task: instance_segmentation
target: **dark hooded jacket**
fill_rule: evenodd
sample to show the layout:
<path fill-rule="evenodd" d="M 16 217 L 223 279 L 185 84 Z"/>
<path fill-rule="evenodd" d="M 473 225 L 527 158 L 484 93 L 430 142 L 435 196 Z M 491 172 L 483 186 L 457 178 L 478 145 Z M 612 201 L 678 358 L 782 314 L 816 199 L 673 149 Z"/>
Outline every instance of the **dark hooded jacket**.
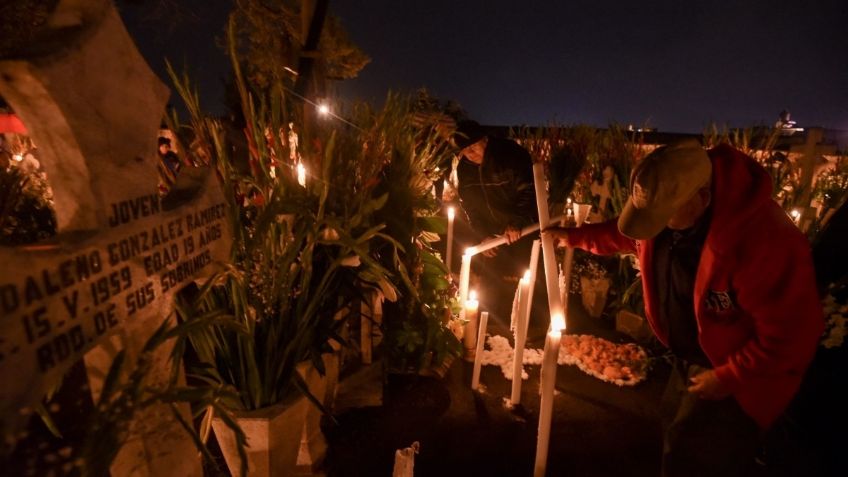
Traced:
<path fill-rule="evenodd" d="M 537 210 L 531 157 L 525 149 L 511 140 L 489 136 L 482 165 L 477 165 L 463 157 L 457 167 L 458 191 L 462 207 L 466 214 L 472 228 L 482 236 L 502 234 L 508 226 L 519 228 L 537 222 Z"/>
<path fill-rule="evenodd" d="M 695 277 L 694 302 L 699 344 L 714 368 L 718 378 L 730 391 L 745 412 L 764 428 L 768 428 L 786 408 L 799 387 L 804 373 L 812 359 L 824 327 L 821 305 L 818 298 L 809 242 L 779 205 L 771 199 L 771 181 L 766 171 L 751 158 L 728 146 L 720 146 L 708 151 L 713 167 L 711 219 Z M 614 220 L 599 224 L 587 225 L 569 232 L 568 245 L 601 254 L 636 252 L 641 264 L 645 309 L 649 323 L 659 340 L 668 345 L 668 332 L 659 319 L 653 264 L 654 240 L 634 241 L 621 234 Z"/>

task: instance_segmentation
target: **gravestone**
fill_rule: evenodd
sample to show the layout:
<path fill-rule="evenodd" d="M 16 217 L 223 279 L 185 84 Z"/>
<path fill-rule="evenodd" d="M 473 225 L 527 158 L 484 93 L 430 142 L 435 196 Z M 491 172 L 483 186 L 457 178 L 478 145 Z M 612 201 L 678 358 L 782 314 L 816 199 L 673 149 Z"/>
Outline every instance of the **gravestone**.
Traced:
<path fill-rule="evenodd" d="M 186 169 L 171 194 L 161 200 L 157 193 L 157 134 L 169 92 L 139 55 L 110 0 L 60 0 L 30 42 L 0 57 L 0 93 L 22 119 L 40 150 L 40 158 L 53 189 L 59 234 L 54 240 L 32 246 L 0 249 L 0 426 L 5 445 L 11 444 L 35 405 L 72 365 L 85 357 L 94 395 L 118 348 L 127 350 L 127 363 L 134 363 L 149 335 L 172 314 L 175 293 L 183 286 L 213 271 L 216 261 L 228 259 L 231 242 L 223 193 L 212 169 Z M 112 474 L 124 476 L 202 475 L 195 447 L 167 406 L 154 406 L 132 425 L 132 437 L 113 463 Z M 165 382 L 169 369 L 167 348 L 155 355 L 156 368 L 151 379 Z"/>

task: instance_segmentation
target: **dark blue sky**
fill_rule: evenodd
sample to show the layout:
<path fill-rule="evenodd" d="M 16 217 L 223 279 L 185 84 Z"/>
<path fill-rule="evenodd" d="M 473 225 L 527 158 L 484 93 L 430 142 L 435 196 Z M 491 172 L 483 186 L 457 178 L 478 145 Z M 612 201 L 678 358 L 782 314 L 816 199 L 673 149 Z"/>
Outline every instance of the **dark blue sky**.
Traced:
<path fill-rule="evenodd" d="M 613 122 L 656 127 L 663 131 L 699 132 L 710 122 L 740 126 L 774 123 L 780 110 L 788 109 L 800 125 L 848 129 L 848 2 L 841 0 L 644 0 L 640 2 L 593 0 L 502 1 L 494 0 L 330 0 L 331 9 L 340 16 L 351 37 L 373 60 L 356 79 L 340 84 L 337 91 L 346 99 L 360 98 L 379 102 L 388 90 L 409 91 L 426 86 L 436 97 L 458 101 L 474 119 L 490 124 L 586 123 L 601 126 Z M 214 61 L 213 36 L 221 36 L 226 1 L 217 2 L 218 6 L 198 9 L 208 24 L 180 25 L 167 50 L 180 64 L 185 57 L 201 80 L 211 110 L 219 100 L 218 78 L 228 70 Z M 132 35 L 143 34 L 142 29 L 130 27 Z M 143 50 L 150 50 L 147 40 L 141 40 Z M 206 5 L 198 0 L 189 0 L 188 4 Z"/>

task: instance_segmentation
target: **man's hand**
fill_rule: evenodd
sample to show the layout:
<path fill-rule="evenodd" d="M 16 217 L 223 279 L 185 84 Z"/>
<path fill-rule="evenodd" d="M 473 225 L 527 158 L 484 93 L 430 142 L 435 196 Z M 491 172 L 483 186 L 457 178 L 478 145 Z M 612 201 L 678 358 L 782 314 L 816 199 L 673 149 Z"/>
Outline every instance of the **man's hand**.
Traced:
<path fill-rule="evenodd" d="M 554 245 L 560 247 L 566 247 L 567 245 L 568 229 L 563 227 L 555 226 L 551 226 L 542 231 L 543 235 L 547 234 L 553 238 Z"/>
<path fill-rule="evenodd" d="M 482 255 L 487 258 L 491 258 L 496 256 L 498 252 L 497 251 L 498 247 L 495 247 L 481 252 L 481 256 Z M 493 239 L 497 237 L 496 235 L 493 235 L 488 237 L 486 241 Z"/>
<path fill-rule="evenodd" d="M 507 244 L 511 244 L 515 242 L 520 239 L 521 234 L 520 230 L 512 226 L 507 226 L 503 233 L 503 235 L 506 239 Z"/>
<path fill-rule="evenodd" d="M 690 378 L 692 385 L 688 387 L 688 391 L 703 399 L 715 400 L 722 399 L 730 395 L 723 383 L 719 380 L 714 370 L 710 369 L 698 374 Z"/>

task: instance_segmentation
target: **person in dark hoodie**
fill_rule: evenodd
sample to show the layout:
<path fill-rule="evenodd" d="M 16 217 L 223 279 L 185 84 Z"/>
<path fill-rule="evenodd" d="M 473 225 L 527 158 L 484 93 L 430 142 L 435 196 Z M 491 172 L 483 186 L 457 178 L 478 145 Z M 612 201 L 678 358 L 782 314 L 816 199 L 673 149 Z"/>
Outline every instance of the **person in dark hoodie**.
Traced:
<path fill-rule="evenodd" d="M 476 121 L 466 120 L 458 123 L 454 138 L 454 142 L 461 155 L 456 171 L 458 183 L 457 190 L 461 206 L 474 233 L 473 240 L 477 243 L 494 236 L 504 236 L 509 246 L 495 248 L 483 253 L 489 260 L 475 260 L 473 267 L 480 287 L 489 286 L 488 292 L 481 298 L 491 313 L 507 319 L 511 308 L 511 296 L 498 300 L 497 295 L 501 294 L 498 284 L 505 280 L 512 286 L 517 286 L 519 277 L 523 275 L 530 257 L 532 237 L 520 238 L 520 229 L 537 221 L 538 214 L 536 202 L 531 156 L 523 147 L 511 140 L 489 135 Z"/>
<path fill-rule="evenodd" d="M 813 357 L 824 325 L 808 240 L 771 197 L 771 181 L 766 171 L 753 159 L 725 144 L 706 151 L 693 139 L 657 149 L 635 167 L 631 176 L 631 196 L 618 219 L 573 229 L 555 228 L 547 230 L 559 243 L 601 254 L 636 252 L 641 266 L 646 317 L 658 339 L 671 349 L 675 362 L 662 402 L 664 437 L 662 468 L 664 476 L 690 475 L 731 476 L 755 475 L 763 469 L 755 462 L 761 449 L 761 435 L 781 416 L 798 390 L 805 371 Z"/>
<path fill-rule="evenodd" d="M 457 167 L 458 193 L 462 208 L 479 241 L 491 236 L 504 235 L 510 245 L 519 239 L 521 228 L 536 222 L 538 213 L 536 206 L 531 157 L 527 151 L 515 142 L 507 139 L 487 135 L 482 127 L 475 121 L 467 120 L 458 124 L 454 142 L 460 153 L 461 159 Z"/>

